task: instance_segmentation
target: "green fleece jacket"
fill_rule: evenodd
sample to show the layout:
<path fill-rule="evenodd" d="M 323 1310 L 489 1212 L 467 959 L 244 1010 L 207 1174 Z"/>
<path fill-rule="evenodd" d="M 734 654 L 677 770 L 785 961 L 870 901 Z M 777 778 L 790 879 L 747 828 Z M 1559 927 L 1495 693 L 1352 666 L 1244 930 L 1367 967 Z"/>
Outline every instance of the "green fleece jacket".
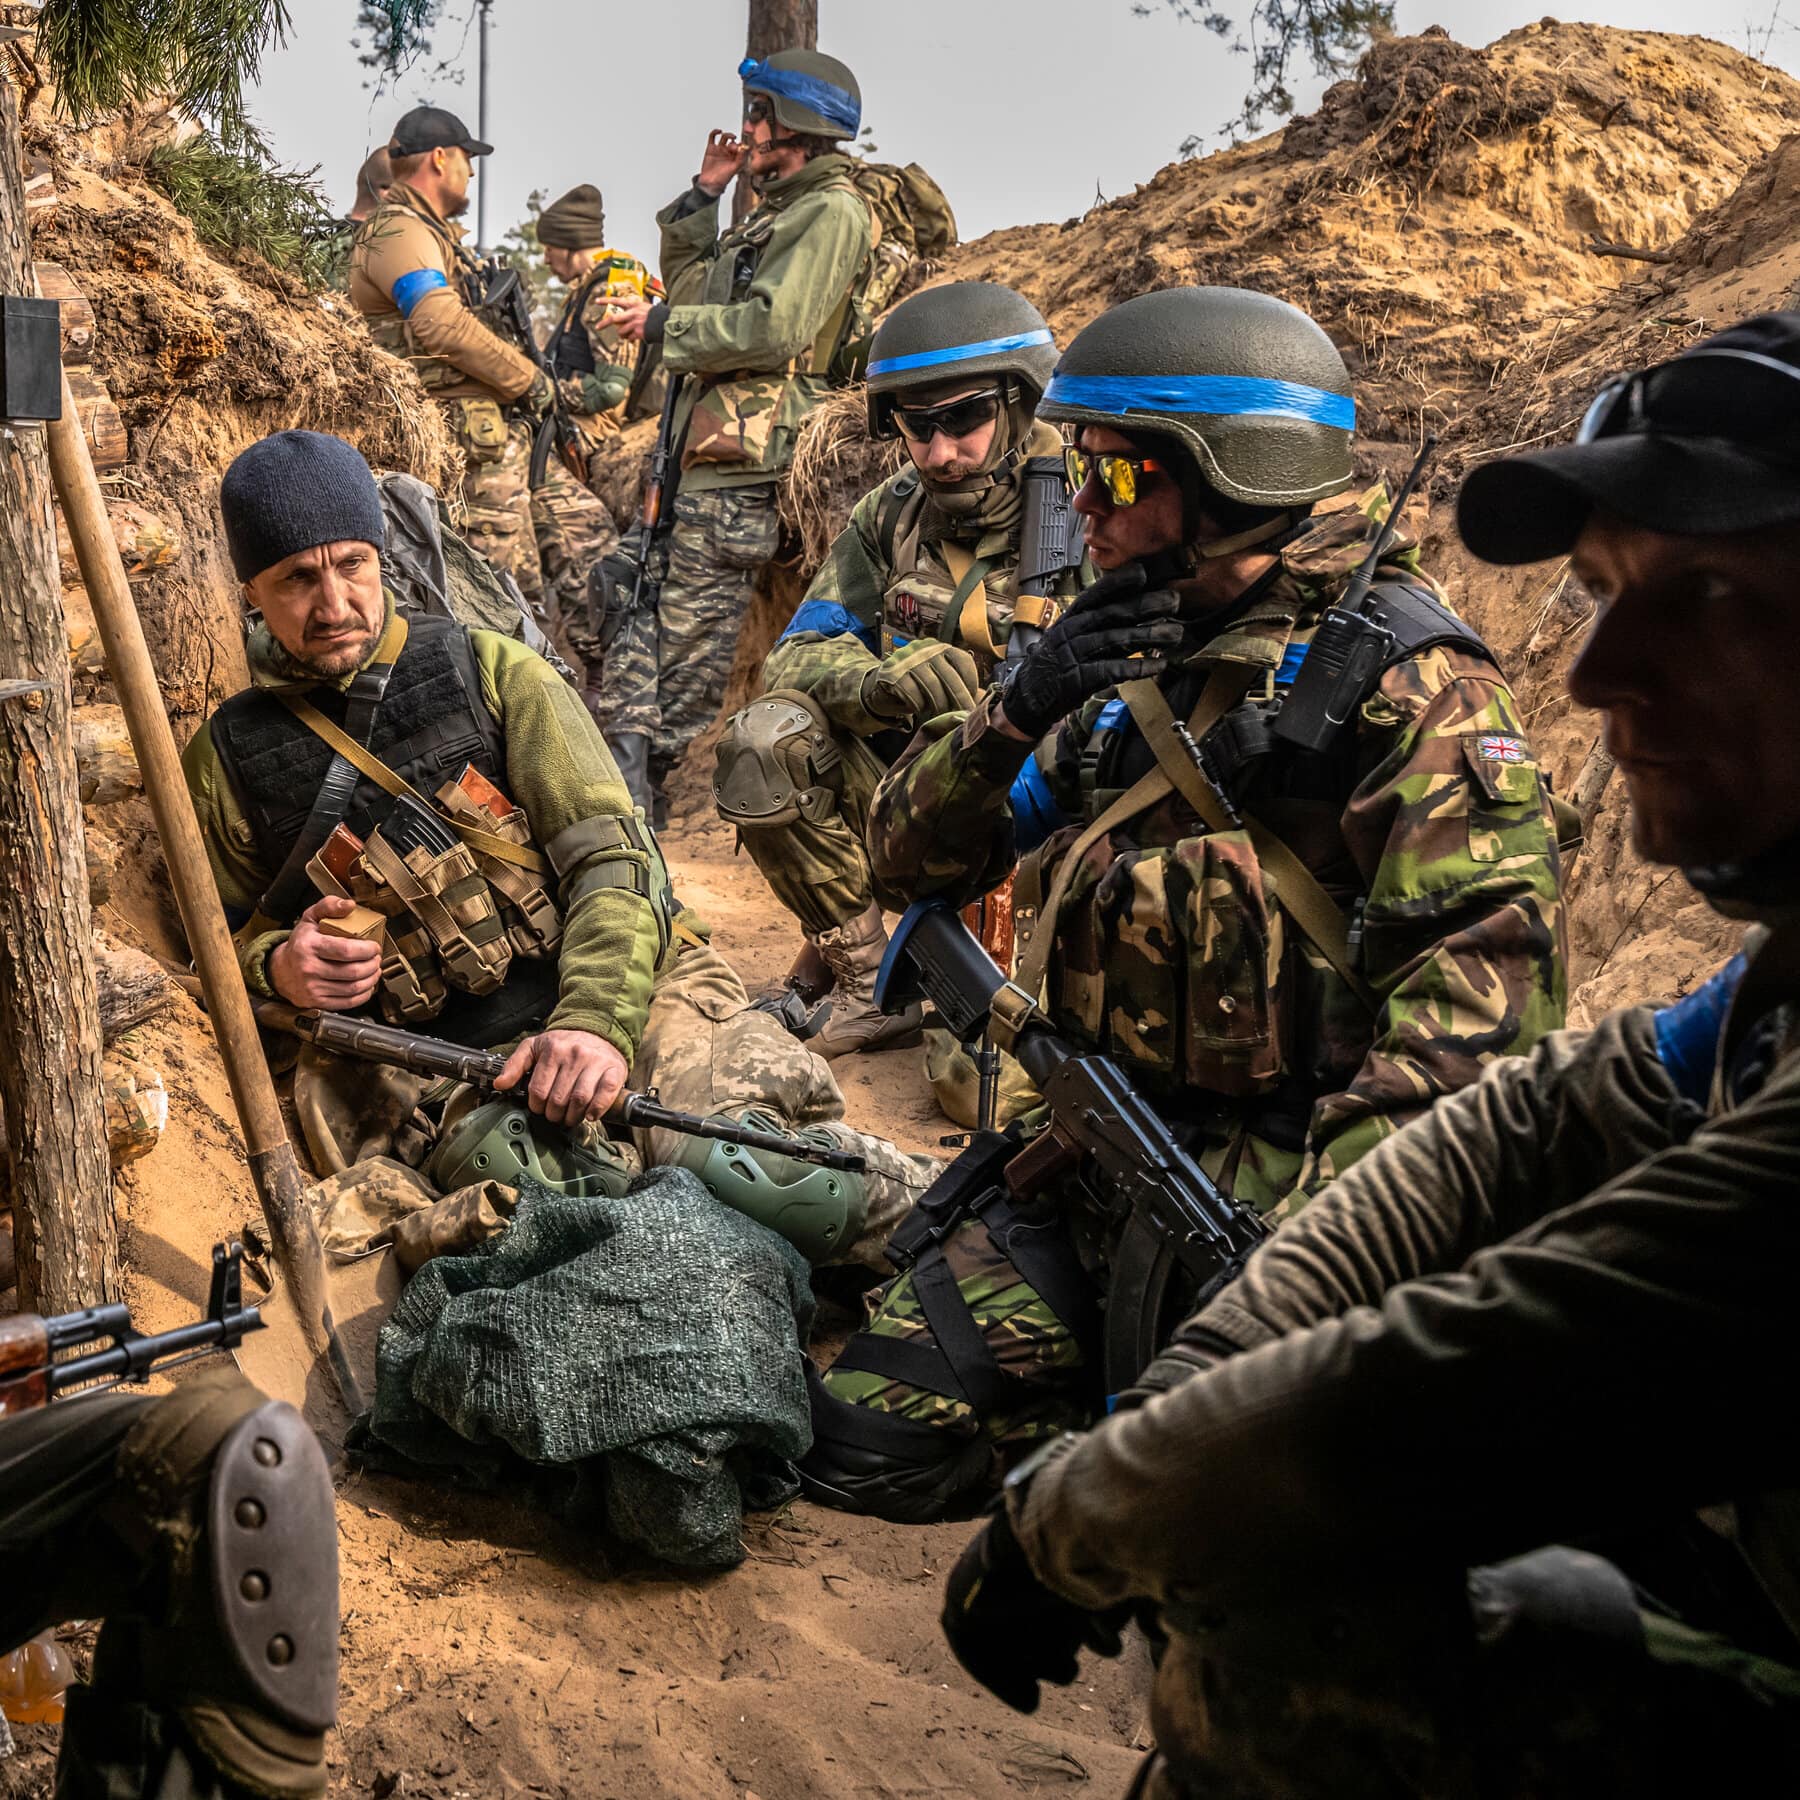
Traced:
<path fill-rule="evenodd" d="M 505 734 L 507 789 L 528 818 L 534 842 L 541 847 L 581 820 L 607 815 L 631 816 L 632 804 L 607 746 L 577 695 L 540 657 L 513 639 L 476 629 L 469 633 L 481 679 L 481 699 Z M 547 1026 L 590 1031 L 612 1042 L 629 1063 L 637 1052 L 666 935 L 652 903 L 624 887 L 597 887 L 567 910 L 567 898 L 587 862 L 584 858 L 564 873 L 559 897 L 567 915 L 559 960 L 559 998 Z M 209 724 L 196 733 L 183 756 L 183 767 L 221 898 L 230 913 L 252 914 L 276 874 L 256 854 L 249 825 L 215 749 Z M 327 685 L 298 679 L 265 626 L 259 626 L 247 646 L 252 684 L 272 690 Z M 289 934 L 285 928 L 240 935 L 240 963 L 251 992 L 270 998 L 267 957 Z M 658 857 L 650 873 L 651 891 L 666 892 L 666 878 Z M 650 859 L 628 850 L 617 854 L 641 863 Z M 347 687 L 349 674 L 328 685 Z"/>

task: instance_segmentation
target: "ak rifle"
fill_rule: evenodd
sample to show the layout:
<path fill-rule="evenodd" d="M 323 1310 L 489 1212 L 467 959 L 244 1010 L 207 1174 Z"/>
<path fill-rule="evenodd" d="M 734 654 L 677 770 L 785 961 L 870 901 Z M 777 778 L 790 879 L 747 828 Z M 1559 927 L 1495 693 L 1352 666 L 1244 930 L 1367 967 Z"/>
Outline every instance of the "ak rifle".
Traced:
<path fill-rule="evenodd" d="M 927 899 L 911 907 L 894 933 L 877 982 L 877 1005 L 894 1013 L 922 997 L 931 1000 L 940 1022 L 965 1044 L 976 1042 L 997 1018 L 1011 1025 L 1011 1050 L 1050 1108 L 1049 1126 L 1026 1142 L 1015 1132 L 980 1132 L 917 1204 L 921 1213 L 946 1210 L 940 1188 L 955 1216 L 934 1221 L 932 1236 L 945 1235 L 958 1218 L 980 1213 L 984 1194 L 1002 1190 L 1014 1200 L 1030 1200 L 1064 1180 L 1078 1184 L 1100 1215 L 1120 1227 L 1104 1307 L 1103 1372 L 1109 1397 L 1132 1384 L 1165 1342 L 1175 1305 L 1196 1310 L 1238 1275 L 1270 1230 L 1258 1214 L 1221 1191 L 1109 1057 L 1078 1050 L 1058 1035 L 1030 997 L 1004 974 L 945 902 Z"/>
<path fill-rule="evenodd" d="M 145 1381 L 154 1369 L 214 1351 L 234 1349 L 248 1332 L 263 1328 L 259 1308 L 242 1303 L 242 1246 L 234 1242 L 215 1245 L 206 1318 L 160 1334 L 144 1335 L 132 1329 L 129 1310 L 124 1304 L 110 1304 L 52 1317 L 21 1313 L 0 1320 L 0 1418 L 41 1407 L 71 1389 L 110 1378 L 110 1384 Z M 109 1347 L 70 1357 L 65 1353 L 101 1342 Z"/>
<path fill-rule="evenodd" d="M 608 649 L 623 629 L 632 628 L 642 615 L 655 611 L 667 566 L 666 543 L 673 526 L 673 512 L 687 421 L 676 424 L 683 381 L 671 372 L 667 377 L 657 433 L 646 470 L 638 516 L 628 539 L 595 566 L 590 586 L 596 631 Z"/>
<path fill-rule="evenodd" d="M 585 484 L 586 477 L 579 433 L 562 406 L 556 374 L 537 342 L 527 292 L 518 269 L 495 256 L 480 264 L 486 289 L 482 309 L 502 323 L 504 334 L 519 347 L 551 384 L 551 407 L 536 429 L 528 469 L 528 489 L 535 494 L 544 484 L 552 447 L 576 478 Z"/>
<path fill-rule="evenodd" d="M 294 1035 L 332 1053 L 401 1068 L 420 1075 L 447 1078 L 491 1091 L 507 1060 L 503 1055 L 412 1032 L 359 1017 L 253 998 L 251 1007 L 260 1025 Z M 653 1092 L 627 1092 L 622 1094 L 604 1118 L 609 1129 L 660 1129 L 782 1155 L 857 1174 L 866 1171 L 866 1159 L 857 1153 L 663 1106 Z"/>

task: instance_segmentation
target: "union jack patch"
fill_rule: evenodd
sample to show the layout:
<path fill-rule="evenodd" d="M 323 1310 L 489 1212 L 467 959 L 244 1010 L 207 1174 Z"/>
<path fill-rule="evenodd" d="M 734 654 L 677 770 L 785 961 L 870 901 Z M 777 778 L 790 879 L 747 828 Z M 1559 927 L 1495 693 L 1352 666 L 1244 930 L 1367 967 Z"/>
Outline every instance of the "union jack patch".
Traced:
<path fill-rule="evenodd" d="M 1482 760 L 1511 764 L 1519 764 L 1526 760 L 1526 752 L 1521 740 L 1513 735 L 1481 735 L 1477 740 L 1477 754 Z"/>

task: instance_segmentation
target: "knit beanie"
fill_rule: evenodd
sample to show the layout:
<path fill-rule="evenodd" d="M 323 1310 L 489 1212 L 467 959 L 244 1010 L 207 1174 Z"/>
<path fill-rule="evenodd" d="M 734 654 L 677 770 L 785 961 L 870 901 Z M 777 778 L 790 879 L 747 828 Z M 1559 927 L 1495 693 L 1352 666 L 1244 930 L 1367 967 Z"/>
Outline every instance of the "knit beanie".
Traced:
<path fill-rule="evenodd" d="M 340 437 L 306 430 L 286 430 L 248 446 L 229 467 L 220 486 L 220 502 L 229 550 L 237 577 L 246 582 L 290 556 L 323 544 L 349 540 L 385 545 L 385 518 L 376 482 L 362 454 Z"/>
<path fill-rule="evenodd" d="M 605 243 L 603 203 L 600 189 L 590 184 L 582 184 L 573 188 L 542 210 L 537 221 L 537 235 L 540 245 L 572 249 L 597 248 Z"/>

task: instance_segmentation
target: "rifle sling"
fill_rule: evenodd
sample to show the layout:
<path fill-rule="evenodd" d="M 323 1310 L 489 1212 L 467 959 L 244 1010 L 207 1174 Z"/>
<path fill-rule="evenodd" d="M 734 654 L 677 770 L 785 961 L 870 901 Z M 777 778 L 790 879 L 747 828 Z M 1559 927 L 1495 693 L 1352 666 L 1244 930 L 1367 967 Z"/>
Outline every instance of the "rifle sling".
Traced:
<path fill-rule="evenodd" d="M 1349 920 L 1295 853 L 1260 820 L 1246 813 L 1242 825 L 1263 868 L 1273 877 L 1278 903 L 1373 1016 L 1379 1012 L 1379 1002 L 1358 971 L 1348 942 Z M 1119 691 L 1166 777 L 1215 833 L 1234 829 L 1213 787 L 1176 737 L 1174 717 L 1165 697 L 1153 681 L 1125 683 Z M 1205 693 L 1189 728 L 1196 744 L 1219 716 L 1202 720 L 1207 701 Z M 1212 691 L 1214 678 L 1209 678 L 1207 693 Z"/>
<path fill-rule="evenodd" d="M 1057 917 L 1085 853 L 1105 834 L 1149 808 L 1173 790 L 1173 785 L 1160 762 L 1095 817 L 1063 855 L 1017 969 L 1014 984 L 1040 1004 L 1054 940 Z M 1197 705 L 1190 726 L 1197 740 L 1243 696 L 1254 672 L 1215 664 Z M 1003 1050 L 1012 1051 L 1020 1022 L 995 1015 L 991 1029 L 995 1041 Z"/>
<path fill-rule="evenodd" d="M 298 694 L 282 692 L 275 696 L 299 720 L 366 776 L 394 798 L 408 798 L 449 826 L 470 849 L 542 875 L 550 873 L 550 864 L 537 850 L 444 815 L 378 757 L 350 737 Z"/>
<path fill-rule="evenodd" d="M 987 613 L 988 596 L 984 577 L 992 566 L 991 559 L 978 559 L 962 545 L 944 541 L 938 547 L 956 584 L 955 590 L 945 616 L 945 636 L 954 642 L 959 639 L 973 652 L 993 662 L 1000 661 L 1001 652 L 992 640 Z"/>
<path fill-rule="evenodd" d="M 339 750 L 329 763 L 308 816 L 282 865 L 257 905 L 258 914 L 269 919 L 294 919 L 304 908 L 314 885 L 306 867 L 343 820 L 353 800 L 357 779 L 356 766 Z M 407 641 L 409 629 L 406 617 L 396 609 L 369 663 L 354 676 L 349 686 L 345 723 L 346 733 L 357 743 L 366 747 L 390 678 Z"/>

